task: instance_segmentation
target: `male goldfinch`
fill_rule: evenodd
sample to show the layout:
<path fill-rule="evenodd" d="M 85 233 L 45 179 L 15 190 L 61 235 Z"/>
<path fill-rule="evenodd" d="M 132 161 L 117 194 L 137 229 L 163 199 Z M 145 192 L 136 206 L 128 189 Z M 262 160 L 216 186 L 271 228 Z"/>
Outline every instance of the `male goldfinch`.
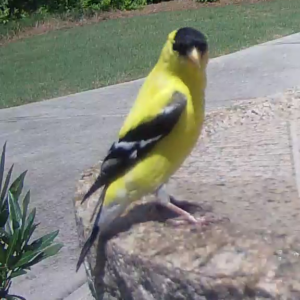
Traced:
<path fill-rule="evenodd" d="M 97 212 L 92 231 L 81 251 L 77 266 L 77 271 L 98 235 L 99 231 L 104 232 L 113 220 L 122 214 L 128 205 L 148 194 L 154 193 L 160 203 L 180 215 L 186 220 L 193 223 L 202 222 L 202 218 L 198 220 L 186 211 L 171 203 L 170 197 L 164 189 L 164 185 L 170 177 L 180 167 L 195 145 L 201 132 L 204 116 L 206 77 L 206 68 L 208 61 L 208 46 L 205 36 L 200 32 L 192 28 L 186 27 L 174 31 L 169 34 L 158 61 L 146 79 L 140 90 L 137 98 L 119 133 L 119 140 L 113 143 L 102 164 L 100 174 L 83 199 L 82 203 L 102 186 L 103 188 L 98 205 Z"/>

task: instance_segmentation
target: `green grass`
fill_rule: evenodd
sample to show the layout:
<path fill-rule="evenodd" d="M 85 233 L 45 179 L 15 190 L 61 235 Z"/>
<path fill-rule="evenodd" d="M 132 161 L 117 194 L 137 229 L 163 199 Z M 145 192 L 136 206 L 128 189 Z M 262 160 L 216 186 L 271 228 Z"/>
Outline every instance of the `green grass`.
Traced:
<path fill-rule="evenodd" d="M 193 26 L 203 31 L 208 37 L 212 57 L 232 52 L 265 41 L 300 31 L 300 0 L 275 0 L 270 2 L 244 5 L 209 8 L 202 8 L 198 10 L 161 13 L 153 15 L 123 19 L 107 21 L 96 24 L 64 30 L 60 30 L 11 43 L 0 48 L 0 108 L 9 107 L 91 89 L 146 76 L 156 61 L 167 34 L 172 30 L 181 26 Z"/>

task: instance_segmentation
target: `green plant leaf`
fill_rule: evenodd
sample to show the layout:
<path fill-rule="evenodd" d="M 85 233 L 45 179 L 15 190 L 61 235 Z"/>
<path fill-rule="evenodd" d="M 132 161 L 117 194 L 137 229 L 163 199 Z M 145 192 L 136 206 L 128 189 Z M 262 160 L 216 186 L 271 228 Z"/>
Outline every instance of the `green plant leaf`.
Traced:
<path fill-rule="evenodd" d="M 12 194 L 10 190 L 8 194 L 9 211 L 9 215 L 11 222 L 13 231 L 18 228 L 20 228 L 22 220 L 22 215 L 21 210 L 19 204 L 13 194 Z"/>
<path fill-rule="evenodd" d="M 29 247 L 28 244 L 32 235 L 35 230 L 39 225 L 39 223 L 35 224 L 33 224 L 28 232 L 25 232 L 25 233 L 22 239 L 23 243 L 22 244 L 22 249 L 28 250 Z M 26 234 L 26 238 L 25 240 L 25 236 Z"/>
<path fill-rule="evenodd" d="M 2 183 L 4 175 L 5 161 L 6 144 L 6 141 L 3 146 L 2 155 L 1 153 L 0 168 L 0 192 L 2 188 Z"/>
<path fill-rule="evenodd" d="M 57 236 L 59 232 L 59 230 L 56 231 L 48 234 L 34 241 L 29 245 L 29 249 L 33 251 L 37 251 L 35 250 L 41 251 L 48 247 L 53 241 Z"/>
<path fill-rule="evenodd" d="M 5 229 L 6 231 L 10 236 L 11 237 L 13 233 L 10 225 L 10 222 L 6 222 L 5 225 Z"/>
<path fill-rule="evenodd" d="M 25 270 L 21 269 L 18 270 L 13 272 L 12 273 L 10 277 L 12 279 L 13 278 L 27 274 L 27 272 Z"/>
<path fill-rule="evenodd" d="M 0 267 L 4 266 L 5 265 L 6 251 L 4 247 L 4 244 L 1 243 L 0 246 Z"/>
<path fill-rule="evenodd" d="M 26 246 L 31 236 L 33 232 L 37 226 L 34 226 L 34 221 L 36 213 L 36 208 L 34 208 L 29 215 L 26 220 L 25 231 L 24 229 L 23 239 L 25 243 Z"/>
<path fill-rule="evenodd" d="M 24 240 L 24 233 L 26 228 L 25 226 L 27 214 L 28 208 L 30 201 L 30 191 L 28 191 L 25 196 L 22 203 L 22 225 L 21 229 L 22 233 L 22 240 Z"/>
<path fill-rule="evenodd" d="M 21 207 L 19 201 L 19 199 L 15 198 L 13 194 L 9 191 L 9 195 L 10 194 L 14 204 L 17 216 L 19 223 L 23 224 L 22 223 L 22 212 Z"/>
<path fill-rule="evenodd" d="M 32 265 L 29 264 L 38 256 L 42 253 L 39 251 L 26 251 L 26 252 L 22 254 L 21 258 L 19 260 L 14 266 L 14 268 L 20 268 L 24 269 Z M 25 266 L 28 265 L 27 267 Z"/>
<path fill-rule="evenodd" d="M 43 260 L 50 257 L 55 255 L 60 251 L 63 246 L 63 244 L 62 243 L 58 243 L 53 245 L 52 245 L 44 250 L 43 253 Z"/>
<path fill-rule="evenodd" d="M 57 254 L 63 246 L 63 244 L 59 243 L 50 246 L 43 251 L 41 252 L 34 258 L 26 264 L 22 265 L 22 268 L 27 268 L 32 266 L 40 262 L 41 261 L 46 259 Z"/>
<path fill-rule="evenodd" d="M 20 233 L 20 229 L 16 229 L 14 232 L 7 249 L 6 262 L 6 264 L 9 264 L 9 261 L 13 258 L 16 256 L 13 256 L 14 252 L 16 251 L 17 245 L 19 238 Z"/>
<path fill-rule="evenodd" d="M 3 203 L 5 200 L 5 198 L 8 188 L 12 173 L 14 165 L 12 165 L 9 170 L 6 176 L 5 182 L 2 189 L 0 197 L 0 202 L 1 206 L 0 209 L 1 209 L 4 203 Z"/>
<path fill-rule="evenodd" d="M 14 196 L 16 200 L 18 200 L 22 192 L 23 187 L 24 185 L 24 181 L 27 171 L 25 171 L 19 175 L 11 185 L 9 189 L 9 190 Z"/>
<path fill-rule="evenodd" d="M 22 202 L 22 224 L 24 227 L 25 229 L 25 223 L 27 215 L 28 208 L 30 201 L 30 191 L 28 191 L 25 196 Z"/>
<path fill-rule="evenodd" d="M 8 205 L 7 200 L 5 206 L 3 206 L 2 210 L 0 212 L 0 228 L 6 227 L 4 226 L 6 225 L 9 215 Z"/>

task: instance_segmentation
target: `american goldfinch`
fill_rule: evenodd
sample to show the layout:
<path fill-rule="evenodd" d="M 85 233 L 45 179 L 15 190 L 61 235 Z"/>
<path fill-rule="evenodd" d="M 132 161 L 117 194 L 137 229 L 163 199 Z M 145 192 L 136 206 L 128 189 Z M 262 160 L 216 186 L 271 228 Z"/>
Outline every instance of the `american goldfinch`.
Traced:
<path fill-rule="evenodd" d="M 170 198 L 164 187 L 169 178 L 178 170 L 195 145 L 201 132 L 204 116 L 206 77 L 206 69 L 208 61 L 208 46 L 205 36 L 200 32 L 192 28 L 186 27 L 172 31 L 169 35 L 156 64 L 146 79 L 138 94 L 137 98 L 119 133 L 119 139 L 112 144 L 102 164 L 100 174 L 83 199 L 82 203 L 101 187 L 103 187 L 99 200 L 94 212 L 97 212 L 91 233 L 82 249 L 77 265 L 78 270 L 89 250 L 100 232 L 105 231 L 113 220 L 122 214 L 128 205 L 148 194 L 155 194 L 159 202 L 192 223 L 202 222 L 186 211 L 171 203 Z"/>

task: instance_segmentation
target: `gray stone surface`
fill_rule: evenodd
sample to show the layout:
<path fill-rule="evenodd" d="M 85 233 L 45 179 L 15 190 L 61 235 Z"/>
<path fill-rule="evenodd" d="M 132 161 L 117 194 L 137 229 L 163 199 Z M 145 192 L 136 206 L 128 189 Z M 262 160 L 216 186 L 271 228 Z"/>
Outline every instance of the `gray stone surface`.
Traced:
<path fill-rule="evenodd" d="M 293 127 L 300 128 L 300 92 L 291 92 L 280 96 L 241 102 L 227 109 L 222 109 L 207 115 L 205 132 L 191 155 L 169 183 L 168 190 L 180 201 L 188 201 L 203 209 L 190 209 L 196 216 L 211 215 L 222 220 L 229 219 L 231 223 L 213 224 L 206 229 L 188 224 L 178 227 L 168 225 L 167 219 L 177 217 L 160 208 L 156 207 L 145 199 L 136 204 L 121 218 L 113 226 L 108 243 L 102 238 L 93 248 L 86 264 L 91 288 L 94 292 L 96 299 L 132 299 L 137 300 L 160 299 L 234 299 L 247 300 L 254 296 L 258 299 L 300 299 L 299 224 L 300 202 L 295 165 L 300 149 L 297 138 L 291 138 Z M 100 192 L 89 198 L 84 206 L 79 203 L 99 172 L 99 165 L 85 172 L 78 184 L 75 199 L 75 205 L 80 242 L 84 242 L 91 226 L 89 221 Z"/>
<path fill-rule="evenodd" d="M 241 228 L 260 230 L 272 230 L 276 232 L 292 233 L 299 234 L 300 204 L 299 191 L 297 183 L 299 179 L 296 169 L 298 169 L 300 148 L 297 138 L 292 138 L 293 134 L 297 136 L 299 131 L 291 132 L 300 128 L 300 92 L 290 92 L 277 97 L 271 97 L 239 104 L 229 110 L 222 110 L 213 113 L 213 117 L 208 116 L 207 122 L 215 125 L 215 131 L 207 130 L 207 138 L 201 141 L 198 146 L 170 183 L 171 187 L 178 196 L 182 193 L 188 198 L 200 196 L 200 201 L 212 206 L 217 214 L 229 218 Z M 218 119 L 223 121 L 218 123 Z"/>
<path fill-rule="evenodd" d="M 27 277 L 23 277 L 13 289 L 16 293 L 20 292 L 30 300 L 40 300 L 42 295 L 44 300 L 52 300 L 59 299 L 68 294 L 70 289 L 81 284 L 84 279 L 84 273 L 74 274 L 75 266 L 79 251 L 72 204 L 72 196 L 75 190 L 75 183 L 81 172 L 103 157 L 109 145 L 115 137 L 123 119 L 129 108 L 142 82 L 142 80 L 123 84 L 14 108 L 0 110 L 0 145 L 8 139 L 8 164 L 14 162 L 18 171 L 29 169 L 26 186 L 32 189 L 32 205 L 37 207 L 38 212 L 37 217 L 41 224 L 39 230 L 40 234 L 57 229 L 61 229 L 59 239 L 65 243 L 65 247 L 57 257 L 49 260 L 39 267 L 34 269 Z M 211 60 L 208 71 L 207 110 L 229 105 L 233 100 L 245 99 L 277 93 L 294 86 L 300 86 L 300 62 L 299 58 L 300 42 L 300 33 L 279 40 L 247 49 L 240 52 Z"/>

